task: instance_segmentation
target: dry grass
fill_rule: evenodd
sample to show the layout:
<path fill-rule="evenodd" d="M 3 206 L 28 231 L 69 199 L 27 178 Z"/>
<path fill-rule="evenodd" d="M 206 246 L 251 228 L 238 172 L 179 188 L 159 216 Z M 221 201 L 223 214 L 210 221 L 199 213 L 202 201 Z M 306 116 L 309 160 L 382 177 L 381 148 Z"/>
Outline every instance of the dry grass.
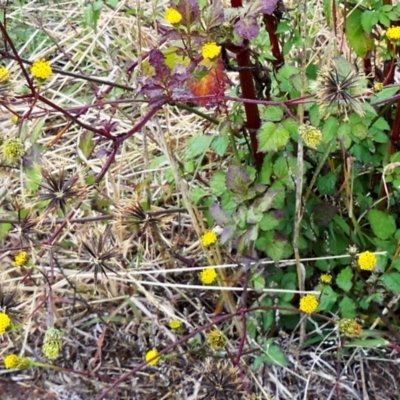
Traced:
<path fill-rule="evenodd" d="M 1 343 L 0 357 L 13 352 L 41 361 L 45 360 L 41 348 L 45 331 L 54 325 L 64 333 L 62 354 L 54 363 L 60 370 L 37 368 L 21 372 L 2 370 L 5 384 L 14 391 L 9 398 L 38 398 L 34 388 L 40 387 L 58 399 L 95 399 L 121 377 L 141 364 L 145 353 L 150 348 L 167 349 L 167 359 L 156 366 L 143 368 L 116 386 L 105 399 L 194 399 L 198 398 L 245 399 L 245 390 L 264 399 L 335 399 L 341 392 L 342 399 L 397 399 L 398 388 L 395 357 L 356 350 L 343 354 L 341 361 L 335 360 L 332 351 L 315 346 L 299 350 L 296 334 L 288 338 L 275 333 L 277 341 L 290 360 L 289 367 L 265 367 L 256 372 L 251 369 L 254 354 L 263 354 L 260 345 L 250 341 L 245 347 L 241 372 L 236 369 L 225 351 L 216 354 L 205 345 L 205 332 L 199 332 L 194 339 L 171 346 L 183 336 L 168 328 L 172 319 L 181 320 L 184 334 L 212 323 L 221 290 L 209 290 L 199 285 L 196 268 L 189 268 L 173 256 L 175 252 L 201 266 L 215 264 L 235 268 L 220 249 L 204 250 L 198 239 L 205 227 L 202 213 L 191 200 L 190 191 L 207 183 L 213 163 L 195 166 L 202 179 L 187 178 L 183 170 L 187 141 L 197 132 L 216 133 L 199 118 L 173 107 L 166 108 L 123 144 L 113 163 L 99 184 L 90 186 L 69 204 L 67 216 L 38 208 L 36 194 L 28 185 L 43 165 L 53 174 L 63 169 L 68 177 L 77 173 L 77 185 L 84 188 L 88 179 L 100 173 L 112 149 L 110 141 L 93 139 L 96 145 L 93 156 L 86 158 L 78 148 L 88 131 L 41 103 L 14 101 L 10 108 L 22 116 L 32 107 L 30 117 L 22 127 L 9 124 L 10 113 L 1 108 L 1 119 L 6 137 L 24 136 L 33 171 L 28 176 L 25 165 L 1 169 L 1 219 L 8 219 L 17 207 L 31 206 L 32 227 L 26 233 L 31 240 L 22 240 L 17 223 L 3 239 L 0 256 L 0 279 L 4 292 L 17 289 L 19 305 L 13 309 L 19 313 L 20 328 L 4 336 Z M 83 24 L 85 2 L 52 2 L 44 7 L 38 0 L 9 10 L 8 25 L 30 30 L 29 40 L 19 47 L 21 57 L 30 60 L 46 56 L 58 70 L 41 91 L 47 98 L 74 115 L 90 104 L 78 118 L 84 123 L 98 128 L 106 122 L 116 123 L 113 135 L 123 134 L 134 126 L 146 112 L 146 106 L 134 102 L 136 69 L 131 75 L 128 67 L 133 62 L 141 63 L 140 55 L 159 45 L 157 38 L 164 2 L 126 1 L 118 2 L 117 10 L 103 9 L 96 32 Z M 152 212 L 159 212 L 155 222 L 143 221 L 135 226 L 125 219 L 138 202 L 150 204 Z M 230 354 L 235 354 L 240 339 L 233 320 L 223 323 Z M 13 255 L 23 246 L 30 255 L 30 267 L 17 269 L 12 266 Z M 20 89 L 23 75 L 16 61 L 8 63 L 16 93 Z M 128 16 L 120 11 L 128 8 L 135 10 L 143 17 Z M 99 106 L 101 100 L 123 99 L 127 101 Z M 10 380 L 30 388 L 30 396 L 18 386 L 11 386 Z M 126 90 L 108 85 L 107 81 L 127 86 Z M 239 301 L 237 294 L 230 294 L 233 304 Z M 31 140 L 37 129 L 39 134 L 35 145 Z M 59 235 L 48 241 L 61 226 Z"/>

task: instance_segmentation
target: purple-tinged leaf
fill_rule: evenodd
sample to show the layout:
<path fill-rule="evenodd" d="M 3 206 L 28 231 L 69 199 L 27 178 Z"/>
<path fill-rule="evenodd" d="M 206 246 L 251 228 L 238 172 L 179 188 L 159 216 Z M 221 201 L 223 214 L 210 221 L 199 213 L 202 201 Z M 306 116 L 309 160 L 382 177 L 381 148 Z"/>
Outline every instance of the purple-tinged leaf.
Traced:
<path fill-rule="evenodd" d="M 312 209 L 314 221 L 317 226 L 319 226 L 324 227 L 328 225 L 337 213 L 338 211 L 337 207 L 331 204 L 324 202 L 320 202 L 322 203 L 315 204 Z"/>
<path fill-rule="evenodd" d="M 251 208 L 246 212 L 246 222 L 249 224 L 255 224 L 261 221 L 262 217 L 263 217 L 262 213 L 257 213 L 258 210 L 253 210 L 255 209 Z"/>
<path fill-rule="evenodd" d="M 265 14 L 272 15 L 274 11 L 278 8 L 278 4 L 280 0 L 254 0 L 251 5 L 249 12 L 249 14 L 255 17 L 259 16 L 261 14 Z"/>
<path fill-rule="evenodd" d="M 220 235 L 219 241 L 220 245 L 223 245 L 228 243 L 233 237 L 236 231 L 236 229 L 234 225 L 227 225 L 223 230 Z"/>
<path fill-rule="evenodd" d="M 244 39 L 245 39 L 249 40 L 254 38 L 258 35 L 259 31 L 259 27 L 256 18 L 255 18 L 248 16 L 247 17 L 243 17 L 238 20 L 234 25 L 234 29 L 238 36 Z"/>
<path fill-rule="evenodd" d="M 251 180 L 249 175 L 243 168 L 236 166 L 231 166 L 227 172 L 225 180 L 227 188 L 236 193 L 245 193 L 248 189 L 249 185 L 251 184 Z"/>
<path fill-rule="evenodd" d="M 214 204 L 210 206 L 210 212 L 211 216 L 218 225 L 226 226 L 228 223 L 232 221 L 231 217 L 225 212 L 219 204 L 215 203 Z"/>
<path fill-rule="evenodd" d="M 274 198 L 281 192 L 277 190 L 269 190 L 262 198 L 258 204 L 257 203 L 258 211 L 262 212 L 266 212 L 267 211 L 272 207 Z"/>
<path fill-rule="evenodd" d="M 199 20 L 200 16 L 200 11 L 199 6 L 197 0 L 179 0 L 174 2 L 173 2 L 172 6 L 178 10 L 181 13 L 182 17 L 180 24 L 188 26 Z"/>

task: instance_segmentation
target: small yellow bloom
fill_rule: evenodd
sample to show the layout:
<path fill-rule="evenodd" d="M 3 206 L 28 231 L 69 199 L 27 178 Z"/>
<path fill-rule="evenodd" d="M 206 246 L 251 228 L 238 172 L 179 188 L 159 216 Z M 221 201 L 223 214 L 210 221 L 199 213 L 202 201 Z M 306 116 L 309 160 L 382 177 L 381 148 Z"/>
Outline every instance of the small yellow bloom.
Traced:
<path fill-rule="evenodd" d="M 0 313 L 0 333 L 1 335 L 4 334 L 11 325 L 11 321 L 9 317 L 6 313 Z"/>
<path fill-rule="evenodd" d="M 208 230 L 203 234 L 201 238 L 201 242 L 204 247 L 207 247 L 216 243 L 217 241 L 217 237 L 216 233 L 210 230 Z"/>
<path fill-rule="evenodd" d="M 43 59 L 39 59 L 34 62 L 31 67 L 31 72 L 34 77 L 40 80 L 45 80 L 49 78 L 52 74 L 52 69 L 49 62 Z"/>
<path fill-rule="evenodd" d="M 8 81 L 10 77 L 9 72 L 6 68 L 2 67 L 0 67 L 0 83 L 4 83 L 8 82 Z"/>
<path fill-rule="evenodd" d="M 340 333 L 347 336 L 354 336 L 359 337 L 361 336 L 362 328 L 361 326 L 356 320 L 352 319 L 343 319 L 338 322 L 338 328 Z"/>
<path fill-rule="evenodd" d="M 20 140 L 12 139 L 7 139 L 2 145 L 2 149 L 3 157 L 7 160 L 14 160 L 19 158 L 23 156 L 24 152 L 24 147 Z"/>
<path fill-rule="evenodd" d="M 169 324 L 170 328 L 174 330 L 178 330 L 180 329 L 182 325 L 180 321 L 175 319 L 173 320 L 171 320 Z"/>
<path fill-rule="evenodd" d="M 165 13 L 165 15 L 164 17 L 167 22 L 173 25 L 176 24 L 177 24 L 182 20 L 182 16 L 180 12 L 172 8 L 168 8 Z"/>
<path fill-rule="evenodd" d="M 12 264 L 14 265 L 12 266 L 18 267 L 25 266 L 29 260 L 29 256 L 28 256 L 27 252 L 23 251 L 16 255 Z"/>
<path fill-rule="evenodd" d="M 319 143 L 321 142 L 322 138 L 322 134 L 320 130 L 314 127 L 307 125 L 302 125 L 300 126 L 299 127 L 299 133 L 306 145 L 312 148 L 316 149 Z"/>
<path fill-rule="evenodd" d="M 381 82 L 376 82 L 374 83 L 374 87 L 373 89 L 375 93 L 379 92 L 383 90 L 383 83 Z"/>
<path fill-rule="evenodd" d="M 332 282 L 332 275 L 328 274 L 321 274 L 320 279 L 319 279 L 321 284 L 324 285 L 330 285 Z"/>
<path fill-rule="evenodd" d="M 45 334 L 42 349 L 43 354 L 48 358 L 52 360 L 56 359 L 59 355 L 62 348 L 62 333 L 56 328 L 52 327 L 47 330 Z"/>
<path fill-rule="evenodd" d="M 400 27 L 396 26 L 391 26 L 393 27 L 389 27 L 386 32 L 386 37 L 391 41 L 398 41 L 400 38 Z"/>
<path fill-rule="evenodd" d="M 358 264 L 361 270 L 372 271 L 375 267 L 377 263 L 377 258 L 374 253 L 367 251 L 360 253 L 358 257 Z"/>
<path fill-rule="evenodd" d="M 159 362 L 160 358 L 158 355 L 158 354 L 157 350 L 153 349 L 147 352 L 145 356 L 145 360 L 147 361 L 149 365 L 153 366 L 157 364 Z"/>
<path fill-rule="evenodd" d="M 207 341 L 209 345 L 212 349 L 218 350 L 223 348 L 225 347 L 227 343 L 227 339 L 224 334 L 220 331 L 216 329 L 207 333 Z"/>
<path fill-rule="evenodd" d="M 10 354 L 4 358 L 4 365 L 6 369 L 10 369 L 17 368 L 20 362 L 20 357 L 14 354 Z"/>
<path fill-rule="evenodd" d="M 202 270 L 199 275 L 200 280 L 203 284 L 208 285 L 212 284 L 216 279 L 217 277 L 217 273 L 215 269 L 216 268 L 207 268 L 203 270 Z"/>
<path fill-rule="evenodd" d="M 319 304 L 317 298 L 313 295 L 307 294 L 307 295 L 301 298 L 299 308 L 301 311 L 307 314 L 312 314 L 317 309 Z"/>
<path fill-rule="evenodd" d="M 210 43 L 205 43 L 202 48 L 202 54 L 203 58 L 212 60 L 213 59 L 214 59 L 220 54 L 221 50 L 220 46 L 219 46 L 214 42 L 208 42 Z"/>

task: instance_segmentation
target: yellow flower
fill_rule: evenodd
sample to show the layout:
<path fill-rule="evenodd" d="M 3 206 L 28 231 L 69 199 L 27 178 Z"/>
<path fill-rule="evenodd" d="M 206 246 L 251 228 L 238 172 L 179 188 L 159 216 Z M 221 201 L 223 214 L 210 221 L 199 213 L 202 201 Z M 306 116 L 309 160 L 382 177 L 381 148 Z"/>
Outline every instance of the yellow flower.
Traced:
<path fill-rule="evenodd" d="M 47 61 L 43 59 L 39 59 L 34 62 L 31 67 L 31 72 L 34 77 L 40 80 L 45 80 L 49 78 L 52 74 L 52 69 L 48 61 Z"/>
<path fill-rule="evenodd" d="M 169 324 L 170 328 L 174 330 L 178 330 L 180 329 L 182 324 L 181 323 L 179 320 L 173 319 L 175 320 L 171 320 Z"/>
<path fill-rule="evenodd" d="M 0 333 L 1 335 L 4 334 L 11 325 L 11 321 L 9 317 L 6 313 L 0 313 Z"/>
<path fill-rule="evenodd" d="M 20 357 L 14 354 L 10 354 L 4 358 L 4 365 L 6 369 L 10 369 L 17 368 L 20 362 Z"/>
<path fill-rule="evenodd" d="M 328 274 L 321 274 L 320 279 L 319 279 L 321 284 L 324 285 L 330 285 L 332 281 L 332 275 Z"/>
<path fill-rule="evenodd" d="M 177 24 L 182 20 L 182 16 L 179 11 L 176 10 L 172 8 L 168 8 L 165 13 L 165 15 L 164 17 L 167 22 L 173 25 L 176 24 Z"/>
<path fill-rule="evenodd" d="M 393 27 L 388 28 L 386 32 L 386 37 L 391 41 L 398 41 L 400 38 L 400 27 L 396 26 L 391 26 Z"/>
<path fill-rule="evenodd" d="M 201 242 L 204 247 L 207 247 L 217 242 L 217 237 L 216 233 L 210 230 L 208 230 L 203 234 L 201 238 Z"/>
<path fill-rule="evenodd" d="M 48 358 L 52 360 L 56 359 L 59 355 L 62 348 L 62 335 L 60 331 L 53 327 L 46 331 L 43 344 L 42 349 L 43 354 Z"/>
<path fill-rule="evenodd" d="M 227 343 L 227 339 L 222 332 L 216 329 L 208 333 L 207 334 L 207 341 L 209 345 L 211 348 L 216 350 L 221 349 L 225 347 Z"/>
<path fill-rule="evenodd" d="M 381 82 L 376 82 L 374 83 L 374 87 L 373 89 L 375 93 L 379 92 L 383 90 L 383 83 Z"/>
<path fill-rule="evenodd" d="M 299 308 L 301 311 L 307 314 L 312 314 L 317 309 L 319 304 L 317 298 L 313 295 L 307 294 L 307 295 L 302 298 L 301 297 Z"/>
<path fill-rule="evenodd" d="M 299 133 L 301 137 L 307 146 L 308 146 L 315 149 L 321 141 L 322 138 L 322 134 L 320 130 L 314 127 L 306 125 L 302 125 L 300 126 L 299 127 Z"/>
<path fill-rule="evenodd" d="M 157 364 L 159 362 L 160 358 L 158 355 L 158 354 L 157 350 L 153 349 L 147 352 L 145 356 L 145 360 L 147 361 L 149 365 L 153 366 Z"/>
<path fill-rule="evenodd" d="M 363 270 L 372 271 L 375 267 L 377 263 L 377 258 L 374 253 L 367 251 L 360 253 L 358 257 L 358 263 L 359 267 Z"/>
<path fill-rule="evenodd" d="M 213 59 L 217 57 L 220 54 L 221 50 L 220 46 L 219 46 L 214 42 L 208 42 L 210 43 L 205 43 L 202 48 L 202 54 L 203 58 L 208 59 Z"/>
<path fill-rule="evenodd" d="M 14 265 L 12 266 L 18 267 L 26 265 L 29 259 L 27 252 L 23 251 L 16 255 L 12 264 Z"/>
<path fill-rule="evenodd" d="M 199 275 L 200 280 L 203 284 L 208 285 L 212 284 L 216 279 L 217 277 L 217 273 L 215 269 L 216 268 L 209 268 L 202 270 Z"/>
<path fill-rule="evenodd" d="M 362 328 L 361 326 L 356 320 L 352 319 L 343 319 L 338 322 L 338 328 L 340 333 L 347 336 L 355 336 L 357 337 L 361 336 Z"/>
<path fill-rule="evenodd" d="M 2 149 L 3 157 L 7 160 L 14 160 L 19 158 L 23 156 L 24 152 L 24 147 L 20 140 L 12 139 L 7 139 L 2 145 Z"/>
<path fill-rule="evenodd" d="M 0 83 L 6 83 L 9 79 L 10 77 L 9 72 L 6 68 L 2 67 L 0 67 Z"/>

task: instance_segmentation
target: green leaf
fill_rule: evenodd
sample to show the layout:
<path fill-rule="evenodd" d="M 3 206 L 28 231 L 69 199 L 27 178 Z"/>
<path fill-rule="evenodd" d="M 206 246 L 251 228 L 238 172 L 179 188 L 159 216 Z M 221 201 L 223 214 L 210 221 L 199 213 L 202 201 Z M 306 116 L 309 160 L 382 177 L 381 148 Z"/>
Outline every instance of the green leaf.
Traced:
<path fill-rule="evenodd" d="M 365 339 L 353 340 L 350 342 L 346 342 L 344 343 L 344 347 L 360 347 L 369 348 L 386 347 L 388 343 L 384 338 L 376 338 L 372 339 Z M 364 334 L 368 332 L 363 330 Z"/>
<path fill-rule="evenodd" d="M 394 294 L 400 294 L 400 273 L 396 272 L 391 272 L 393 273 L 387 273 L 382 276 L 382 280 L 385 286 L 388 290 Z"/>
<path fill-rule="evenodd" d="M 281 120 L 283 116 L 283 108 L 278 106 L 266 106 L 264 109 L 262 114 L 265 120 L 272 121 L 276 121 L 274 122 L 281 121 Z"/>
<path fill-rule="evenodd" d="M 205 153 L 210 147 L 212 140 L 213 142 L 214 136 L 204 135 L 199 135 L 188 140 L 187 145 L 186 155 L 186 159 L 189 159 L 194 158 Z"/>
<path fill-rule="evenodd" d="M 262 167 L 258 178 L 258 182 L 264 184 L 269 185 L 271 182 L 271 178 L 273 169 L 273 165 L 272 161 L 273 153 L 269 153 L 271 154 L 267 154 L 264 158 Z"/>
<path fill-rule="evenodd" d="M 367 10 L 362 13 L 361 18 L 361 24 L 364 30 L 367 34 L 371 34 L 372 30 L 377 23 L 379 19 L 379 14 L 375 11 Z"/>
<path fill-rule="evenodd" d="M 395 220 L 393 216 L 385 212 L 378 210 L 373 210 L 368 211 L 368 219 L 371 225 L 372 230 L 377 237 L 383 240 L 389 239 L 396 231 L 396 225 Z"/>
<path fill-rule="evenodd" d="M 389 27 L 391 23 L 389 17 L 385 14 L 380 14 L 379 17 L 379 22 L 385 27 Z"/>
<path fill-rule="evenodd" d="M 258 225 L 259 225 L 260 229 L 264 231 L 268 231 L 273 229 L 278 226 L 280 221 L 276 219 L 273 215 L 273 213 L 268 213 L 264 214 L 262 219 Z"/>
<path fill-rule="evenodd" d="M 340 301 L 339 306 L 342 319 L 343 318 L 355 318 L 357 314 L 356 309 L 356 304 L 353 300 L 346 296 Z"/>
<path fill-rule="evenodd" d="M 209 193 L 199 187 L 195 187 L 192 191 L 191 189 L 190 195 L 195 204 L 198 204 L 201 199 L 209 195 Z"/>
<path fill-rule="evenodd" d="M 338 126 L 338 121 L 336 117 L 330 116 L 325 122 L 325 123 L 322 130 L 324 141 L 325 142 L 329 142 L 337 136 Z"/>
<path fill-rule="evenodd" d="M 374 124 L 370 127 L 373 127 L 381 130 L 385 130 L 389 131 L 390 130 L 390 126 L 386 120 L 384 118 L 380 117 L 374 122 Z"/>
<path fill-rule="evenodd" d="M 259 151 L 265 152 L 272 151 L 276 151 L 285 146 L 289 139 L 289 132 L 280 124 L 275 124 L 271 122 L 265 122 L 262 126 L 258 132 L 257 136 L 259 147 Z"/>
<path fill-rule="evenodd" d="M 265 353 L 265 354 L 261 356 L 263 358 L 263 362 L 274 365 L 283 366 L 288 366 L 289 364 L 288 360 L 286 358 L 283 353 L 278 346 L 274 345 L 271 340 L 267 340 L 264 344 L 263 346 Z"/>
<path fill-rule="evenodd" d="M 36 143 L 39 137 L 43 130 L 44 129 L 42 129 L 45 122 L 45 118 L 38 119 L 34 127 L 33 131 L 31 135 L 31 141 L 32 143 Z"/>
<path fill-rule="evenodd" d="M 226 173 L 222 171 L 218 171 L 213 174 L 213 175 L 210 181 L 210 188 L 213 194 L 217 195 L 215 196 L 220 196 L 227 192 L 227 188 L 225 183 Z"/>
<path fill-rule="evenodd" d="M 222 157 L 225 153 L 230 141 L 229 137 L 225 136 L 218 136 L 213 140 L 211 145 L 212 149 L 216 152 L 216 154 Z"/>
<path fill-rule="evenodd" d="M 78 150 L 78 155 L 80 159 L 86 162 L 89 156 L 93 150 L 95 146 L 93 137 L 93 133 L 89 131 L 85 131 L 80 135 L 79 139 Z"/>
<path fill-rule="evenodd" d="M 3 240 L 11 228 L 13 226 L 9 223 L 0 223 L 0 241 Z"/>
<path fill-rule="evenodd" d="M 386 88 L 379 92 L 375 94 L 371 98 L 371 104 L 374 105 L 374 103 L 380 102 L 384 100 L 388 99 L 392 97 L 397 93 L 399 89 L 398 86 L 394 86 L 396 87 L 392 87 Z"/>
<path fill-rule="evenodd" d="M 347 292 L 352 288 L 353 284 L 352 282 L 353 274 L 351 267 L 347 267 L 341 271 L 338 275 L 336 279 L 336 283 L 343 291 Z"/>
<path fill-rule="evenodd" d="M 28 167 L 24 169 L 27 178 L 26 181 L 26 188 L 31 191 L 35 192 L 37 190 L 42 179 L 41 170 L 39 165 L 35 164 L 31 167 Z"/>
<path fill-rule="evenodd" d="M 374 40 L 368 35 L 364 31 L 362 24 L 360 23 L 362 15 L 362 11 L 358 9 L 353 9 L 351 13 L 347 17 L 345 30 L 347 39 L 357 55 L 363 59 L 368 53 L 374 49 Z"/>
<path fill-rule="evenodd" d="M 330 286 L 326 286 L 323 291 L 320 298 L 320 303 L 318 307 L 318 311 L 323 312 L 321 311 L 327 312 L 331 311 L 337 300 L 338 296 L 333 290 Z"/>

